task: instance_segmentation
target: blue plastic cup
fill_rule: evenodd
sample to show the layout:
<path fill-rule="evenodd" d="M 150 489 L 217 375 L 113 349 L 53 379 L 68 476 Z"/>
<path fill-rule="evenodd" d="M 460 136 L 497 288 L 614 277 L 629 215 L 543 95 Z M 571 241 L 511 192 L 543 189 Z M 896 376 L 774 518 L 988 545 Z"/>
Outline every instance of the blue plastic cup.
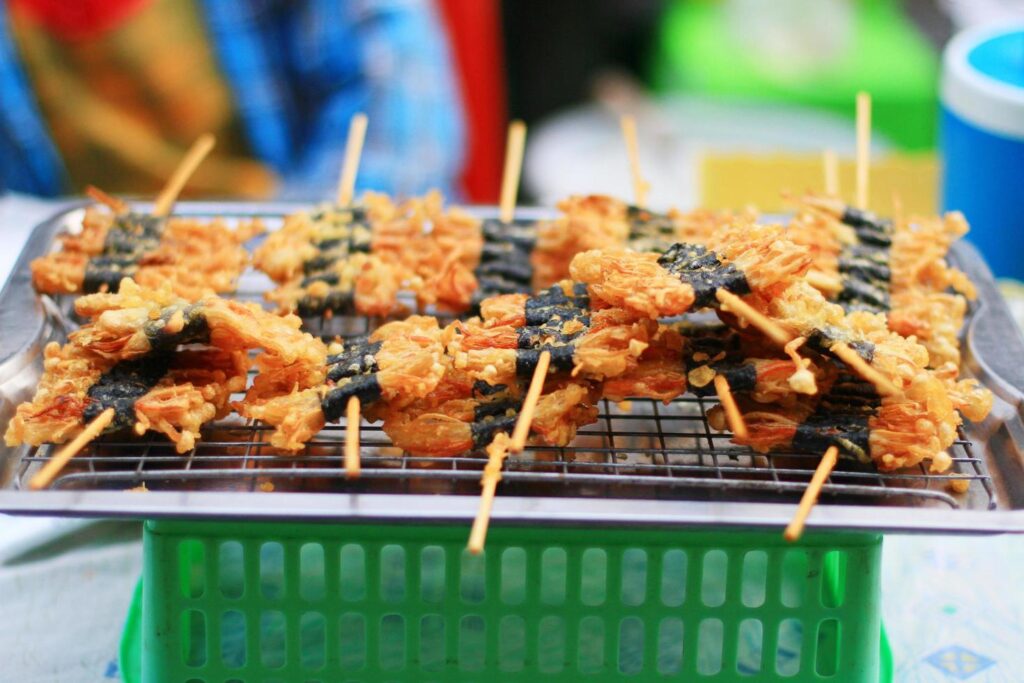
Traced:
<path fill-rule="evenodd" d="M 941 144 L 943 165 L 942 201 L 944 210 L 962 210 L 971 226 L 970 240 L 979 247 L 996 276 L 1024 279 L 1024 24 L 1004 25 L 971 29 L 957 35 L 946 48 L 943 59 Z"/>

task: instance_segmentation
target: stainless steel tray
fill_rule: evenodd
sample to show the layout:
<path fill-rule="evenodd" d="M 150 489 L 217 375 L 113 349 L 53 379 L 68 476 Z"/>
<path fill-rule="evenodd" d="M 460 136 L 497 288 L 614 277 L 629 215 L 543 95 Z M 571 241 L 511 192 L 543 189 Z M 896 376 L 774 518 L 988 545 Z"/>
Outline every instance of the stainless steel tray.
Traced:
<path fill-rule="evenodd" d="M 363 478 L 349 483 L 340 466 L 344 426 L 328 426 L 302 456 L 275 454 L 265 441 L 266 428 L 233 417 L 209 427 L 194 452 L 181 456 L 157 439 L 116 442 L 107 438 L 76 457 L 49 491 L 23 491 L 22 482 L 49 456 L 49 448 L 0 448 L 0 512 L 146 518 L 164 517 L 294 519 L 317 521 L 395 520 L 419 523 L 468 520 L 475 516 L 482 459 L 472 456 L 438 459 L 401 457 L 376 426 L 363 427 Z M 496 522 L 623 525 L 772 527 L 785 525 L 818 460 L 816 456 L 789 454 L 760 456 L 729 443 L 729 435 L 711 431 L 703 415 L 715 400 L 685 396 L 666 406 L 650 401 L 635 401 L 628 407 L 604 403 L 599 422 L 585 429 L 570 448 L 537 450 L 509 461 L 492 516 Z M 970 482 L 965 494 L 949 489 L 950 477 L 929 475 L 924 468 L 885 475 L 843 462 L 830 478 L 809 523 L 812 527 L 892 532 L 977 533 L 1024 532 L 1024 344 L 984 262 L 970 245 L 958 244 L 951 256 L 978 286 L 979 296 L 964 334 L 965 367 L 998 395 L 992 415 L 982 424 L 968 424 L 953 450 L 956 477 Z M 16 404 L 32 395 L 39 375 L 41 347 L 50 339 L 60 339 L 69 323 L 70 302 L 37 297 L 30 286 L 29 261 L 53 248 L 56 233 L 80 226 L 82 207 L 66 210 L 35 229 L 0 296 L 0 427 L 4 427 Z M 289 204 L 182 203 L 177 210 L 183 215 L 240 217 L 261 216 L 274 228 L 282 215 L 298 207 Z M 331 332 L 361 333 L 375 323 L 363 318 L 341 318 L 319 322 Z M 237 297 L 256 299 L 271 283 L 253 271 L 243 277 Z M 549 213 L 538 208 L 524 213 L 538 218 Z M 479 208 L 480 215 L 493 215 L 493 209 Z M 144 483 L 148 492 L 129 491 Z"/>

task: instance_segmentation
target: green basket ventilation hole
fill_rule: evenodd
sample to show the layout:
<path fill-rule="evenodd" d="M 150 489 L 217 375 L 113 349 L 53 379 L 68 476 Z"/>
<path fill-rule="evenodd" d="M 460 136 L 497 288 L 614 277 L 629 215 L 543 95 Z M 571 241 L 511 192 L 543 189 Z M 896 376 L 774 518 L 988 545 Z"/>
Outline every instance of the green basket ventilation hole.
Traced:
<path fill-rule="evenodd" d="M 476 557 L 465 552 L 466 529 L 461 526 L 328 525 L 157 521 L 146 523 L 141 630 L 142 680 L 214 682 L 259 680 L 346 681 L 408 680 L 467 681 L 494 675 L 503 680 L 609 680 L 627 676 L 700 676 L 700 680 L 879 681 L 879 590 L 880 536 L 869 534 L 808 534 L 799 546 L 786 545 L 777 533 L 639 529 L 557 528 L 539 535 L 536 528 L 494 527 L 485 553 Z M 140 658 L 128 637 L 122 661 Z"/>

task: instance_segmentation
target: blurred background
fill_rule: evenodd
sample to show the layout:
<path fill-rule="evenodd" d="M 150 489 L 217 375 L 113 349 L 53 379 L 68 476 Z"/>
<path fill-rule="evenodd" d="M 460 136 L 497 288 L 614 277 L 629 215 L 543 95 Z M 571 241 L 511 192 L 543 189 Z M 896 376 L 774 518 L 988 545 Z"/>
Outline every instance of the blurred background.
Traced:
<path fill-rule="evenodd" d="M 0 183 L 10 190 L 46 196 L 79 193 L 90 183 L 121 194 L 154 193 L 188 144 L 203 131 L 216 132 L 220 144 L 190 185 L 193 196 L 323 199 L 334 184 L 348 120 L 359 109 L 370 115 L 370 130 L 359 185 L 405 195 L 437 187 L 460 199 L 484 203 L 497 200 L 506 121 L 519 117 L 531 125 L 523 198 L 549 205 L 572 191 L 624 194 L 629 182 L 616 116 L 629 111 L 638 117 L 642 164 L 653 185 L 651 205 L 757 206 L 768 211 L 780 209 L 779 190 L 802 190 L 820 183 L 820 151 L 827 146 L 852 157 L 854 93 L 865 89 L 874 97 L 875 207 L 887 210 L 895 193 L 910 210 L 935 210 L 939 53 L 951 34 L 970 25 L 1024 17 L 1021 0 L 434 0 L 336 2 L 115 0 L 0 0 Z M 842 178 L 852 187 L 852 164 Z"/>

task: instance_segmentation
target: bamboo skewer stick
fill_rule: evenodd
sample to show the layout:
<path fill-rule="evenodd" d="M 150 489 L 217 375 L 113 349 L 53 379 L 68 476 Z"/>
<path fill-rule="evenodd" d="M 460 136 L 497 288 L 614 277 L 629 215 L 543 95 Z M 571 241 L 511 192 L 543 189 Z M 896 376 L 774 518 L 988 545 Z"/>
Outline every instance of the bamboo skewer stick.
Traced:
<path fill-rule="evenodd" d="M 721 404 L 724 410 L 727 421 L 735 437 L 742 439 L 748 438 L 748 431 L 743 416 L 739 410 L 726 378 L 722 374 L 717 374 L 714 378 L 714 386 Z"/>
<path fill-rule="evenodd" d="M 521 408 L 519 417 L 514 428 L 509 449 L 512 452 L 521 452 L 525 446 L 534 412 L 546 379 L 550 362 L 550 352 L 545 350 L 540 355 L 525 398 Z"/>
<path fill-rule="evenodd" d="M 779 325 L 732 293 L 725 290 L 717 290 L 716 295 L 724 310 L 731 312 L 745 319 L 780 346 L 784 347 L 795 338 Z M 888 378 L 872 367 L 850 347 L 842 342 L 835 342 L 829 349 L 832 353 L 849 366 L 855 372 L 874 385 L 881 395 L 893 395 L 899 393 L 899 389 Z"/>
<path fill-rule="evenodd" d="M 503 173 L 500 198 L 500 220 L 504 223 L 509 223 L 513 220 L 523 160 L 526 130 L 526 126 L 522 121 L 516 120 L 510 124 L 508 132 L 505 162 Z"/>
<path fill-rule="evenodd" d="M 103 432 L 112 421 L 115 416 L 115 408 L 107 408 L 95 418 L 70 442 L 49 460 L 40 471 L 33 476 L 29 483 L 29 489 L 34 490 L 39 490 L 49 485 L 53 479 L 77 453 Z"/>
<path fill-rule="evenodd" d="M 365 137 L 368 121 L 366 115 L 362 113 L 358 113 L 352 118 L 349 127 L 341 174 L 336 197 L 337 204 L 341 206 L 348 206 L 353 200 L 357 172 Z"/>
<path fill-rule="evenodd" d="M 356 177 L 365 137 L 368 121 L 365 114 L 357 113 L 350 122 L 336 199 L 338 206 L 348 206 L 353 202 Z M 357 479 L 361 474 L 360 451 L 360 438 L 361 406 L 358 396 L 351 396 L 346 405 L 346 437 L 344 449 L 344 463 L 347 479 Z"/>
<path fill-rule="evenodd" d="M 211 134 L 204 134 L 197 139 L 180 163 L 155 201 L 153 215 L 160 216 L 169 215 L 180 193 L 189 179 L 215 145 L 215 137 Z"/>
<path fill-rule="evenodd" d="M 361 417 L 360 412 L 361 408 L 359 398 L 351 395 L 346 406 L 346 438 L 344 450 L 344 464 L 346 472 L 346 478 L 351 479 L 358 478 L 361 474 L 360 451 L 360 425 Z"/>
<path fill-rule="evenodd" d="M 802 497 L 794 516 L 784 532 L 785 541 L 793 542 L 799 539 L 802 534 L 806 521 L 819 496 L 822 487 L 836 465 L 838 456 L 838 447 L 830 446 L 824 454 L 815 471 L 809 484 Z"/>
<path fill-rule="evenodd" d="M 478 513 L 472 526 L 467 547 L 472 554 L 479 554 L 483 550 L 497 486 L 501 479 L 501 472 L 504 461 L 509 451 L 510 440 L 507 434 L 499 433 L 487 447 L 488 461 L 481 479 L 482 491 Z"/>
<path fill-rule="evenodd" d="M 647 194 L 651 185 L 643 178 L 639 158 L 639 149 L 637 139 L 636 123 L 634 117 L 630 115 L 623 115 L 620 120 L 620 127 L 625 141 L 634 193 L 634 201 L 635 205 L 642 208 L 646 207 Z"/>
<path fill-rule="evenodd" d="M 867 363 L 853 348 L 842 342 L 834 342 L 829 350 L 859 375 L 874 385 L 877 391 L 883 396 L 899 394 L 899 390 L 892 381 Z"/>
<path fill-rule="evenodd" d="M 779 346 L 783 346 L 793 339 L 792 335 L 772 320 L 749 305 L 736 295 L 723 289 L 718 289 L 715 296 L 722 305 L 723 309 L 745 319 L 752 325 L 761 331 Z"/>
<path fill-rule="evenodd" d="M 871 96 L 864 92 L 859 92 L 856 99 L 856 202 L 858 209 L 867 210 L 869 202 L 869 178 L 870 156 L 871 126 Z"/>
<path fill-rule="evenodd" d="M 823 166 L 824 172 L 825 194 L 831 197 L 838 197 L 840 193 L 839 176 L 839 165 L 838 158 L 834 150 L 830 149 L 826 149 L 823 153 Z"/>
<path fill-rule="evenodd" d="M 501 478 L 501 470 L 505 459 L 509 452 L 521 452 L 525 446 L 533 416 L 544 384 L 550 363 L 550 352 L 545 350 L 540 355 L 511 438 L 504 434 L 498 434 L 487 448 L 488 461 L 481 479 L 482 490 L 480 506 L 471 531 L 468 548 L 471 553 L 477 554 L 482 551 L 488 527 L 497 485 Z"/>

